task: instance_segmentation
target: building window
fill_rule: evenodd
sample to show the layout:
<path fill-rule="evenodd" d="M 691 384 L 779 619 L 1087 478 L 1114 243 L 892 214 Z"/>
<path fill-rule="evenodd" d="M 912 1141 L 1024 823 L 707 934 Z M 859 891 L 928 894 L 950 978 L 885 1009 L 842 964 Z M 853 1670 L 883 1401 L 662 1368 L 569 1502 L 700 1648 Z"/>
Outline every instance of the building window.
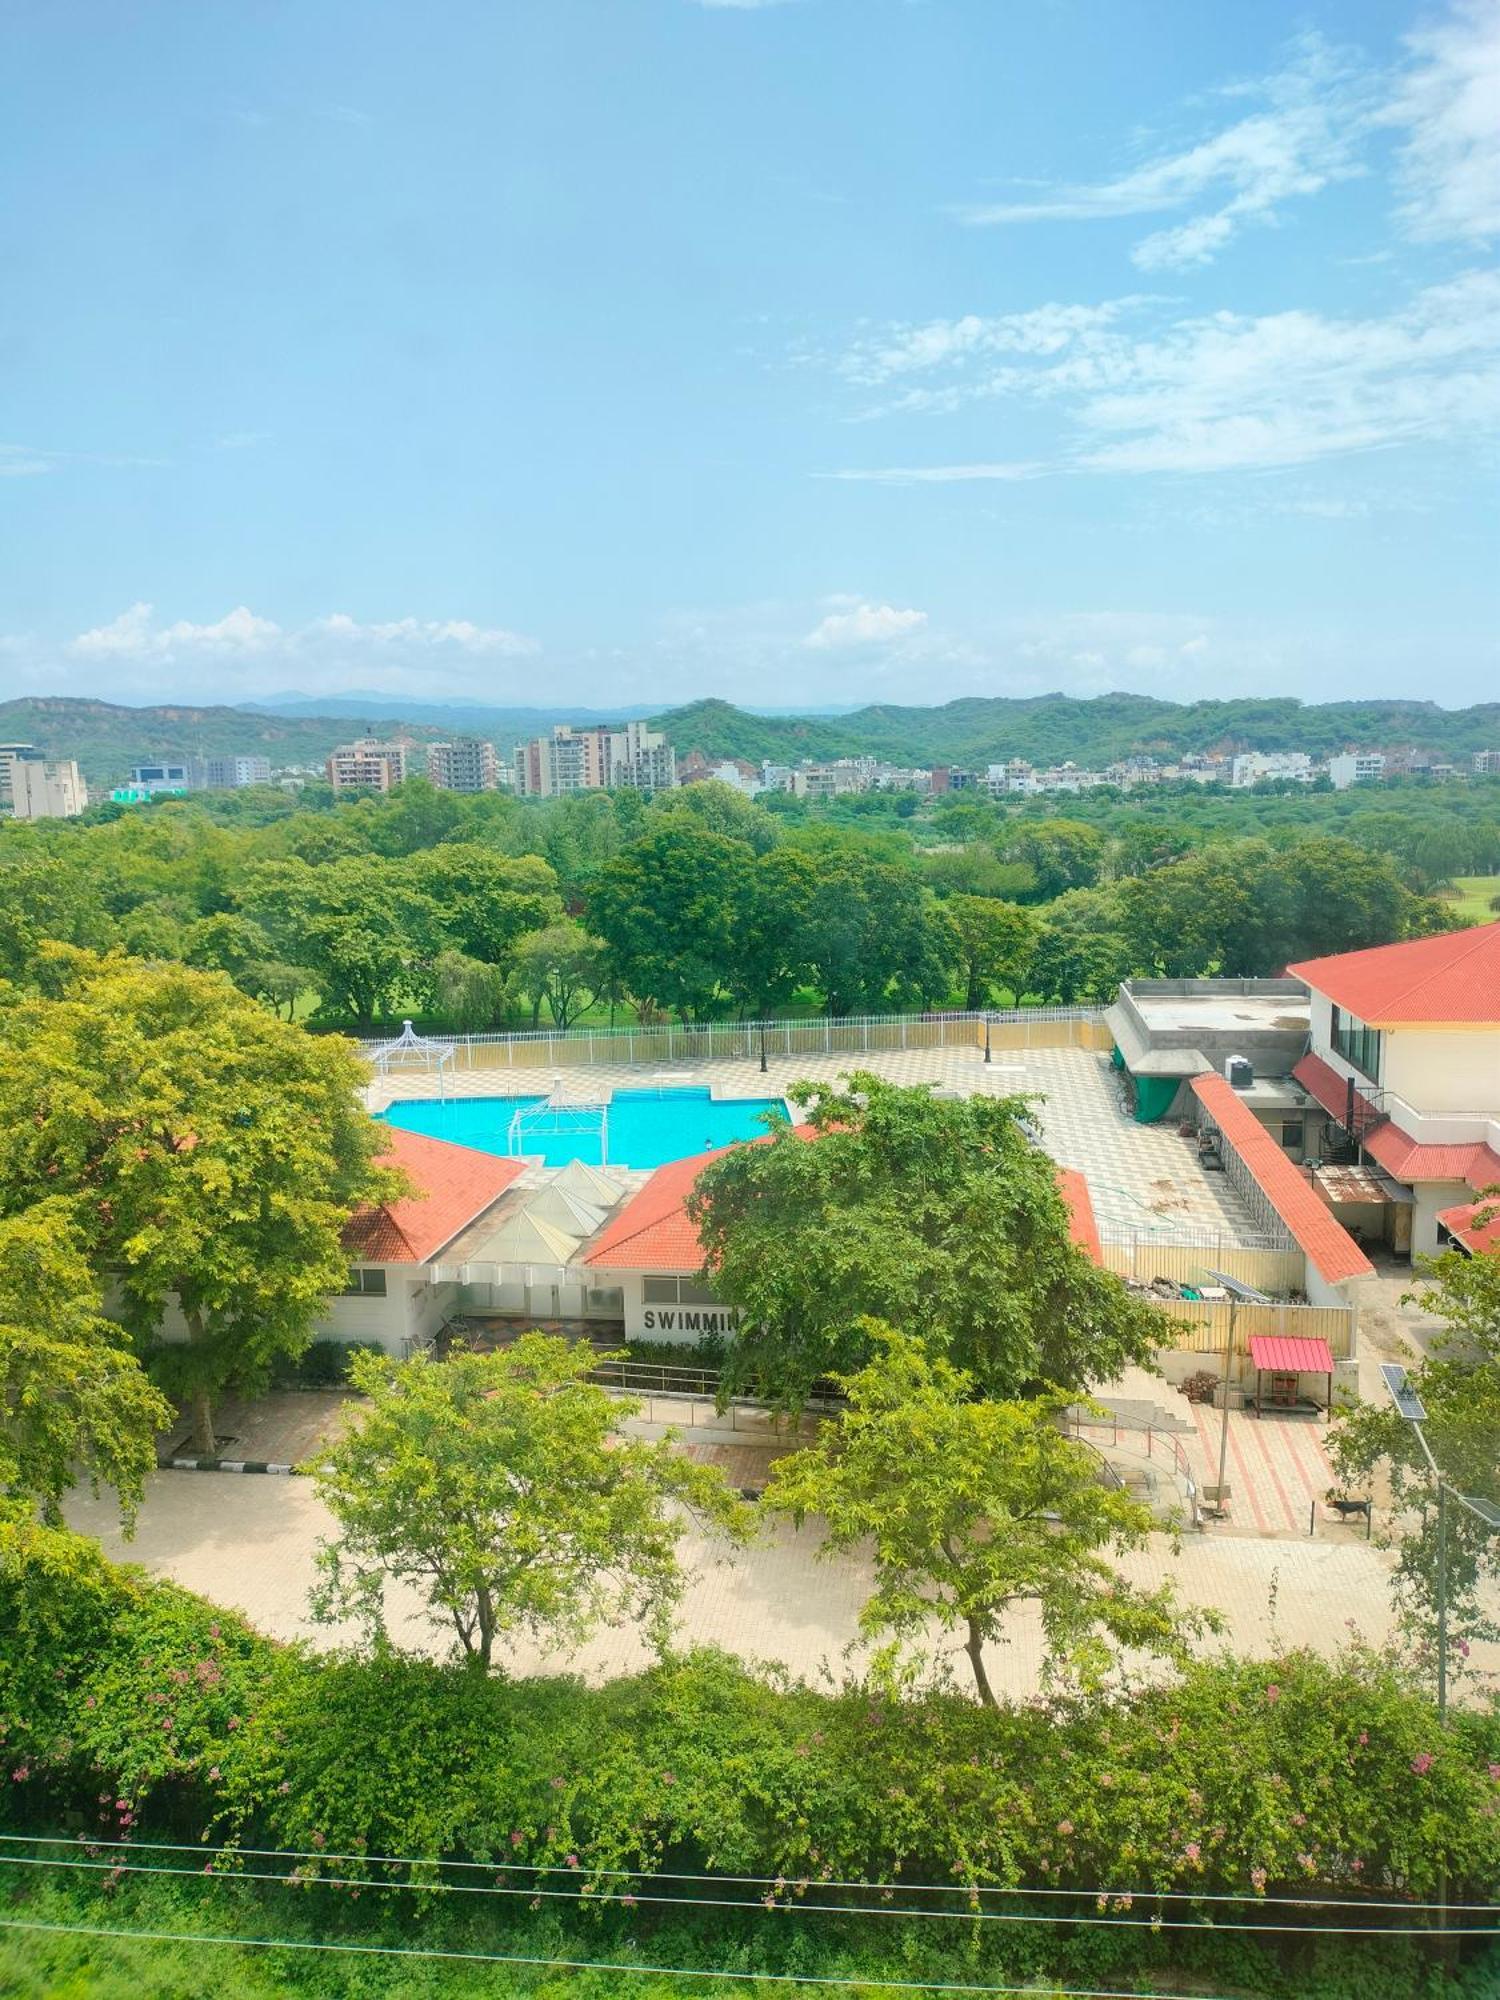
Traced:
<path fill-rule="evenodd" d="M 1379 1082 L 1382 1038 L 1380 1031 L 1367 1025 L 1336 1006 L 1332 1009 L 1331 1043 L 1333 1050 L 1371 1082 Z"/>
<path fill-rule="evenodd" d="M 386 1272 L 382 1269 L 365 1267 L 352 1270 L 344 1291 L 344 1296 L 364 1296 L 385 1297 L 387 1292 Z"/>
<path fill-rule="evenodd" d="M 715 1305 L 720 1303 L 709 1288 L 694 1279 L 674 1277 L 646 1277 L 643 1281 L 643 1303 L 647 1305 Z"/>
<path fill-rule="evenodd" d="M 1287 1151 L 1303 1151 L 1305 1142 L 1305 1127 L 1303 1121 L 1283 1121 L 1280 1131 L 1280 1145 Z"/>

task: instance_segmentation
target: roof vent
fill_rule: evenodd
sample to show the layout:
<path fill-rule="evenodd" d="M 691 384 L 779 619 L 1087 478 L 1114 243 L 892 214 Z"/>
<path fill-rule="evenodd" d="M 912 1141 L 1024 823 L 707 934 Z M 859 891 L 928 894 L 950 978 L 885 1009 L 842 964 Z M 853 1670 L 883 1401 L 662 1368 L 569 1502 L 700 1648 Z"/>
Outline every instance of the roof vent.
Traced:
<path fill-rule="evenodd" d="M 1254 1084 L 1254 1068 L 1250 1060 L 1241 1055 L 1232 1055 L 1226 1058 L 1225 1067 L 1225 1077 L 1231 1087 L 1237 1090 L 1247 1090 Z"/>

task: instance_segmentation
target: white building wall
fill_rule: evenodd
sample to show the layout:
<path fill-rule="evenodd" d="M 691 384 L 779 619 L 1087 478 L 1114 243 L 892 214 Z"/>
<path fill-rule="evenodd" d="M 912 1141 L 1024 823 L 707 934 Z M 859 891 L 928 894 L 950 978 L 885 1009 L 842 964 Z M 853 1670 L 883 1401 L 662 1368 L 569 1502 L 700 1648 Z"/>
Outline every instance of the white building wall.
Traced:
<path fill-rule="evenodd" d="M 1421 1112 L 1458 1112 L 1500 1116 L 1500 1027 L 1385 1030 L 1381 1085 Z M 1499 993 L 1495 1005 L 1500 1012 Z"/>

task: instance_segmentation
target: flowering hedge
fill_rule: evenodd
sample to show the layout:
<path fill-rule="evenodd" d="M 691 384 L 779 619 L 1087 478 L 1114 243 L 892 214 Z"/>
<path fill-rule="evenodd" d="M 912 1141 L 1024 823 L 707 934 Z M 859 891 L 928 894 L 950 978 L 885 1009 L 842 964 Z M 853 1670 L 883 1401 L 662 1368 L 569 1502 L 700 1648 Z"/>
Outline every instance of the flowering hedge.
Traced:
<path fill-rule="evenodd" d="M 1135 1690 L 1109 1705 L 1030 1704 L 988 1712 L 951 1693 L 888 1699 L 861 1686 L 828 1693 L 754 1673 L 718 1654 L 698 1654 L 595 1690 L 561 1678 L 508 1682 L 391 1653 L 356 1660 L 277 1646 L 182 1590 L 111 1567 L 89 1542 L 13 1518 L 0 1522 L 0 1788 L 12 1825 L 50 1823 L 70 1809 L 106 1835 L 169 1824 L 212 1839 L 344 1855 L 465 1856 L 523 1869 L 551 1864 L 603 1888 L 605 1869 L 704 1869 L 811 1884 L 826 1879 L 1103 1889 L 1434 1895 L 1444 1874 L 1454 1901 L 1485 1901 L 1500 1887 L 1500 1713 L 1462 1713 L 1440 1732 L 1432 1706 L 1391 1659 L 1354 1649 L 1335 1665 L 1306 1652 L 1267 1664 L 1224 1659 L 1196 1666 L 1172 1687 Z"/>

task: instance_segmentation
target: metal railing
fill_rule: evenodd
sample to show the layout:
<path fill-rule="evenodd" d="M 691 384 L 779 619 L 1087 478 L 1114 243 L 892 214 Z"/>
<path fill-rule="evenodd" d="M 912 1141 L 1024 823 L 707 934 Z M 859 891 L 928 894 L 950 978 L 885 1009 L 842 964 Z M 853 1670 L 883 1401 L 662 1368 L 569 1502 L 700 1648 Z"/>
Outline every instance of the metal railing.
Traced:
<path fill-rule="evenodd" d="M 1061 1414 L 1064 1432 L 1085 1443 L 1093 1442 L 1083 1437 L 1084 1430 L 1109 1432 L 1112 1447 L 1119 1449 L 1122 1431 L 1132 1440 L 1146 1438 L 1145 1456 L 1150 1460 L 1159 1453 L 1168 1459 L 1175 1475 L 1183 1482 L 1192 1520 L 1198 1524 L 1197 1481 L 1177 1433 L 1105 1408 L 1094 1412 L 1073 1404 Z"/>
<path fill-rule="evenodd" d="M 456 1069 L 540 1069 L 600 1064 L 625 1067 L 734 1060 L 787 1059 L 820 1054 L 848 1054 L 984 1046 L 986 1023 L 993 1043 L 1001 1047 L 1056 1046 L 1084 1040 L 1083 1030 L 1103 1022 L 1098 1008 L 1037 1007 L 1024 1009 L 720 1022 L 688 1027 L 678 1023 L 470 1034 L 450 1037 Z M 360 1042 L 360 1052 L 369 1060 L 384 1043 Z"/>

